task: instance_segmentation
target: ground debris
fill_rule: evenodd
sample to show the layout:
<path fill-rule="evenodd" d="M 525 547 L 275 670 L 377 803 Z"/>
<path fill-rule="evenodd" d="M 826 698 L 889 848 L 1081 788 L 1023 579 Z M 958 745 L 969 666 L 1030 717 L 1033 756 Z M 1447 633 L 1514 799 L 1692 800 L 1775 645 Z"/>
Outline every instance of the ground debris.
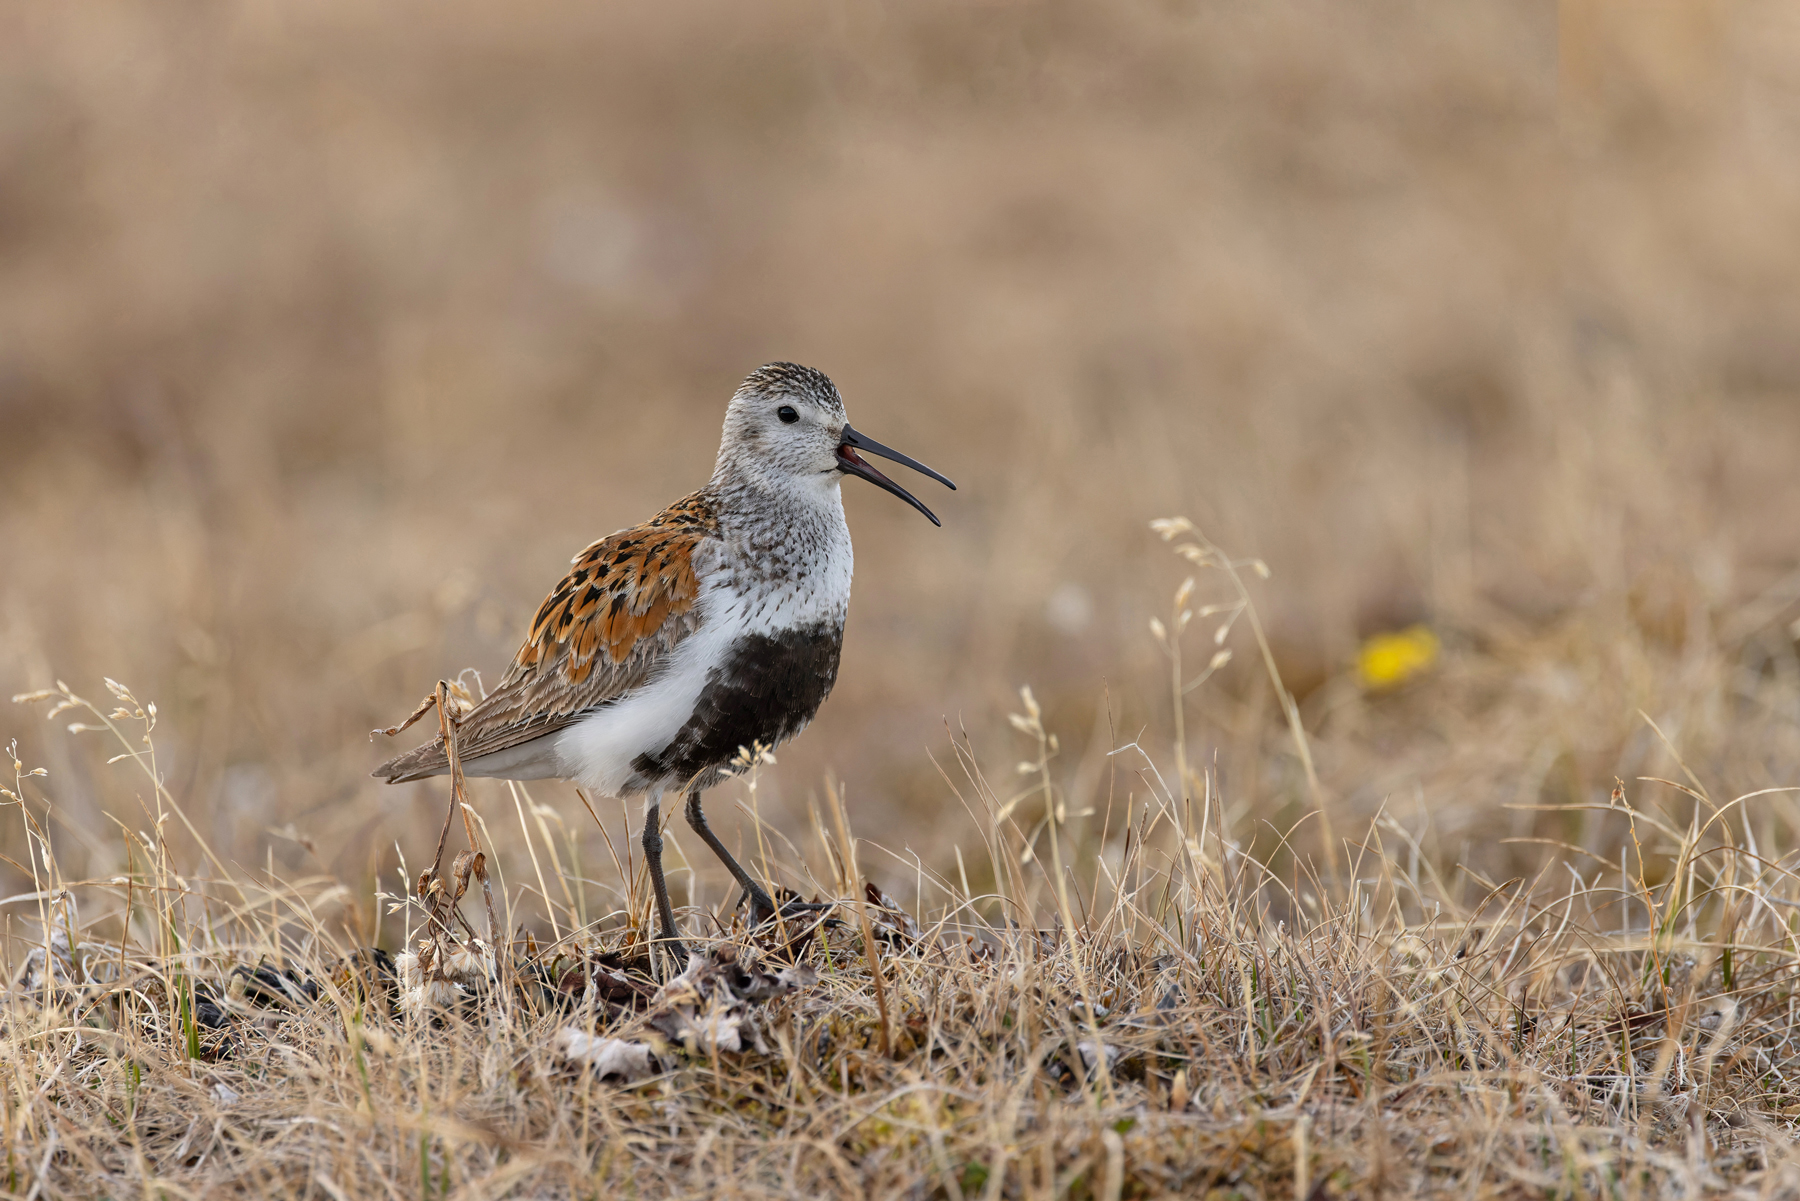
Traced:
<path fill-rule="evenodd" d="M 747 1049 L 768 1050 L 753 1015 L 753 1008 L 817 984 L 818 974 L 811 966 L 772 965 L 752 946 L 721 942 L 691 955 L 687 969 L 656 991 L 636 1028 L 639 1038 L 600 1036 L 569 1025 L 557 1033 L 557 1050 L 565 1060 L 592 1068 L 599 1076 L 619 1076 L 630 1082 L 679 1061 L 681 1055 L 735 1054 Z"/>
<path fill-rule="evenodd" d="M 865 881 L 865 894 L 870 922 L 878 936 L 891 946 L 911 946 L 924 942 L 926 936 L 914 917 L 884 892 L 872 881 Z"/>
<path fill-rule="evenodd" d="M 798 991 L 817 983 L 817 971 L 807 966 L 786 966 L 770 971 L 753 948 L 725 942 L 692 955 L 687 970 L 667 983 L 653 1001 L 644 1024 L 692 1054 L 713 1051 L 736 1052 L 744 1049 L 746 1032 L 755 1049 L 764 1050 L 759 1033 L 750 1019 L 751 1007 Z"/>
<path fill-rule="evenodd" d="M 366 1001 L 377 998 L 390 1007 L 398 1000 L 398 971 L 394 956 L 380 947 L 364 947 L 353 952 L 338 963 L 331 971 L 330 978 L 334 986 L 355 1000 Z"/>
<path fill-rule="evenodd" d="M 22 995 L 39 999 L 68 989 L 78 982 L 73 944 L 74 934 L 79 927 L 74 899 L 67 890 L 56 892 L 51 899 L 47 911 L 48 938 L 29 949 L 15 978 L 13 989 Z"/>
<path fill-rule="evenodd" d="M 521 995 L 532 997 L 545 1008 L 566 1013 L 587 1009 L 610 1018 L 625 1018 L 646 1008 L 656 993 L 656 986 L 632 967 L 648 968 L 648 960 L 630 961 L 622 950 L 579 949 L 573 957 L 564 954 L 531 956 L 530 948 L 515 972 Z"/>
<path fill-rule="evenodd" d="M 659 1070 L 658 1060 L 652 1048 L 646 1043 L 624 1039 L 588 1034 L 572 1026 L 562 1028 L 557 1034 L 557 1051 L 566 1061 L 588 1067 L 599 1077 L 618 1077 L 630 1084 Z"/>
<path fill-rule="evenodd" d="M 292 968 L 278 968 L 268 965 L 265 961 L 252 968 L 241 964 L 233 968 L 228 977 L 226 992 L 232 1001 L 263 1008 L 279 1008 L 309 1004 L 321 995 L 318 982 Z"/>

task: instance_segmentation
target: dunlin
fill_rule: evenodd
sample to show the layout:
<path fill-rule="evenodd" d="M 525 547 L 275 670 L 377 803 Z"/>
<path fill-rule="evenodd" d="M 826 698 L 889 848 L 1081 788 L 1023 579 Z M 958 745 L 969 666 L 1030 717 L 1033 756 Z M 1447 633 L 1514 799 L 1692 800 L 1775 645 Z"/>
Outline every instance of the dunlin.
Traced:
<path fill-rule="evenodd" d="M 566 778 L 606 796 L 645 796 L 643 844 L 658 910 L 659 941 L 685 961 L 661 863 L 660 807 L 666 791 L 685 794 L 685 819 L 732 873 L 758 922 L 776 914 L 775 902 L 707 826 L 701 793 L 719 781 L 744 747 L 775 747 L 803 730 L 836 682 L 854 560 L 839 487 L 845 474 L 870 480 L 941 524 L 926 506 L 867 462 L 865 454 L 896 461 L 954 488 L 945 476 L 851 428 L 838 389 L 822 372 L 790 363 L 771 363 L 751 372 L 730 400 L 712 481 L 644 523 L 587 546 L 538 610 L 525 640 L 499 685 L 457 723 L 458 753 L 466 775 L 519 780 Z M 448 772 L 447 754 L 441 737 L 382 765 L 372 774 L 396 784 Z"/>

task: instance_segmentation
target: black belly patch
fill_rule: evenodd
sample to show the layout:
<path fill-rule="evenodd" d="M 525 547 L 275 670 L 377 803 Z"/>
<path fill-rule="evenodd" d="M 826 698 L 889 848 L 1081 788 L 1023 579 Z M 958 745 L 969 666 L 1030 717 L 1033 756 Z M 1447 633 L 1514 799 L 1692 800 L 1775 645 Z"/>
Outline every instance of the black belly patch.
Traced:
<path fill-rule="evenodd" d="M 842 642 L 842 627 L 822 624 L 773 635 L 750 635 L 739 641 L 724 662 L 709 673 L 693 715 L 667 747 L 656 753 L 640 755 L 633 762 L 633 770 L 644 779 L 684 785 L 691 779 L 704 788 L 716 780 L 716 770 L 728 764 L 741 748 L 760 742 L 771 748 L 798 733 L 814 716 L 835 683 Z"/>

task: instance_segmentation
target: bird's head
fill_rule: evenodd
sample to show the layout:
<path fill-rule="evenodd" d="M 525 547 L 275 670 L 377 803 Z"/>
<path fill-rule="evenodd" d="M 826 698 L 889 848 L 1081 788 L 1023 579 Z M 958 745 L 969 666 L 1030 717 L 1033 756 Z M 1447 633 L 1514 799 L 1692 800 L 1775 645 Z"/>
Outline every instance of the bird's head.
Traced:
<path fill-rule="evenodd" d="M 844 475 L 860 476 L 906 501 L 936 524 L 941 524 L 925 505 L 866 461 L 869 454 L 901 463 L 954 489 L 955 485 L 945 476 L 851 428 L 837 387 L 822 372 L 795 364 L 778 362 L 762 366 L 748 376 L 732 398 L 728 410 L 715 478 L 730 478 L 772 491 L 827 495 L 836 490 Z"/>

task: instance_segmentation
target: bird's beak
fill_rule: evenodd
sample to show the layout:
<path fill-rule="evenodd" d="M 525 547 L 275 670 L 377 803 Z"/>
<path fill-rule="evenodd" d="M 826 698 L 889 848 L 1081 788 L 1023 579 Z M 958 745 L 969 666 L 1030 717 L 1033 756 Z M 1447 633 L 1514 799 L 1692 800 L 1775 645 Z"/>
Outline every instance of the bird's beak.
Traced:
<path fill-rule="evenodd" d="M 957 487 L 951 480 L 927 466 L 856 431 L 846 424 L 843 428 L 837 452 L 838 470 L 860 477 L 906 501 L 938 526 L 942 523 L 923 503 L 867 462 L 859 451 L 897 462 L 935 479 L 953 490 Z"/>

